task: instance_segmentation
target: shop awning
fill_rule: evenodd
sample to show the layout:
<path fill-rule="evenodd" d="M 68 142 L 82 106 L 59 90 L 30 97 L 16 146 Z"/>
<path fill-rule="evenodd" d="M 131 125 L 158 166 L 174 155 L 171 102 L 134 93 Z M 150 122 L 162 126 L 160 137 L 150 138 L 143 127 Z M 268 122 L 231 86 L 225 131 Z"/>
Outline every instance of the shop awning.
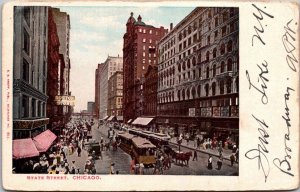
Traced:
<path fill-rule="evenodd" d="M 144 125 L 145 126 L 149 124 L 153 119 L 153 118 L 138 117 L 138 118 L 134 120 L 132 124 L 135 125 Z"/>
<path fill-rule="evenodd" d="M 53 142 L 56 138 L 57 136 L 49 130 L 47 130 L 33 138 L 33 141 L 36 146 L 37 150 L 40 152 L 45 152 L 49 149 Z"/>
<path fill-rule="evenodd" d="M 107 116 L 103 119 L 106 120 L 110 117 L 108 116 Z"/>
<path fill-rule="evenodd" d="M 39 156 L 39 152 L 36 147 L 34 143 L 31 138 L 27 138 L 25 139 L 19 139 L 13 140 L 13 159 L 19 159 L 31 157 Z"/>
<path fill-rule="evenodd" d="M 106 120 L 108 121 L 112 121 L 115 116 L 111 116 Z"/>
<path fill-rule="evenodd" d="M 132 122 L 132 119 L 129 119 L 127 122 L 128 124 Z"/>

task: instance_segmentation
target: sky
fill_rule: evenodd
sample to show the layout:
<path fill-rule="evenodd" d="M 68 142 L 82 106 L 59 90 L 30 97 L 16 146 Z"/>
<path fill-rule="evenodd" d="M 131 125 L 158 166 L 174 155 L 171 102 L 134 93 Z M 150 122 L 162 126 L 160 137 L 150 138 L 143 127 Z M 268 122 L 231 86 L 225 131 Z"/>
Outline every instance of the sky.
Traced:
<path fill-rule="evenodd" d="M 86 110 L 88 101 L 94 101 L 95 89 L 95 73 L 98 63 L 103 63 L 109 55 L 112 56 L 122 56 L 123 40 L 123 36 L 126 31 L 126 23 L 132 11 L 136 20 L 140 14 L 144 23 L 158 27 L 162 26 L 169 29 L 170 23 L 177 24 L 195 8 L 193 7 L 123 7 L 104 6 L 102 7 L 87 7 L 65 6 L 63 7 L 57 7 L 62 11 L 67 12 L 70 16 L 70 23 L 71 27 L 70 32 L 70 60 L 71 64 L 70 79 L 70 90 L 72 94 L 76 99 L 74 111 L 78 112 L 82 110 Z"/>

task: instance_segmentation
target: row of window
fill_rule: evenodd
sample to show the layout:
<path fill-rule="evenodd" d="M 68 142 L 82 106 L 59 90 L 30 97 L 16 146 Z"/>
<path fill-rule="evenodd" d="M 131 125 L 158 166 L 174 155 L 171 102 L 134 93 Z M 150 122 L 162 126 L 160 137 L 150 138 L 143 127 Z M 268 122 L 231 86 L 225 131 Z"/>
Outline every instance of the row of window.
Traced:
<path fill-rule="evenodd" d="M 31 98 L 31 102 L 29 96 L 24 95 L 22 96 L 21 113 L 21 118 L 26 118 L 33 117 L 31 118 L 38 117 L 45 117 L 45 102 L 39 101 L 37 99 L 33 98 Z"/>
<path fill-rule="evenodd" d="M 187 100 L 192 99 L 199 98 L 202 96 L 214 96 L 218 94 L 219 94 L 220 95 L 232 93 L 232 88 L 233 84 L 231 79 L 226 79 L 228 80 L 223 80 L 219 81 L 218 86 L 218 93 L 217 92 L 217 84 L 218 83 L 214 82 L 210 85 L 208 83 L 204 85 L 204 95 L 201 95 L 202 86 L 200 84 L 196 87 L 189 88 L 180 90 L 177 91 L 177 97 L 175 100 L 175 93 L 174 91 L 166 93 L 160 93 L 158 96 L 159 103 L 172 102 L 176 100 L 177 101 Z M 235 83 L 236 90 L 234 91 L 238 92 L 238 88 L 239 84 L 237 79 Z"/>
<path fill-rule="evenodd" d="M 153 34 L 153 30 L 151 28 L 150 30 L 146 29 L 139 28 L 138 31 L 141 33 L 147 34 L 145 33 Z M 155 31 L 155 35 L 158 35 L 158 31 Z"/>

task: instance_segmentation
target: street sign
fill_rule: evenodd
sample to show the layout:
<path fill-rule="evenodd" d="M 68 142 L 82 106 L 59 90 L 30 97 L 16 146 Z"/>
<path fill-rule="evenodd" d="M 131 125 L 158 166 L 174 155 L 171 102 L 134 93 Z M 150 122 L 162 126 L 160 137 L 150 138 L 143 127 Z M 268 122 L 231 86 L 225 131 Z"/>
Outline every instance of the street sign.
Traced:
<path fill-rule="evenodd" d="M 54 100 L 56 104 L 56 105 L 71 106 L 75 106 L 75 96 L 71 96 L 62 95 L 58 96 L 55 96 L 55 100 Z"/>

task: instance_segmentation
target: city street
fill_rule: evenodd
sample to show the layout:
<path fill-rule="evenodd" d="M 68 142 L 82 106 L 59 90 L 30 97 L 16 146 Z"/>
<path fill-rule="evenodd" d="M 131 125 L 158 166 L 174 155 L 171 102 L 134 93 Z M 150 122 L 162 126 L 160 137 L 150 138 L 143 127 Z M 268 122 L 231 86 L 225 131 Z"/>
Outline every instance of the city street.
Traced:
<path fill-rule="evenodd" d="M 193 162 L 193 156 L 191 157 L 189 162 L 189 166 L 176 165 L 174 161 L 169 170 L 164 170 L 164 175 L 230 175 L 238 175 L 238 166 L 236 163 L 232 168 L 230 165 L 230 161 L 224 159 L 223 164 L 221 170 L 217 170 L 217 157 L 213 157 L 213 169 L 211 170 L 207 169 L 208 154 L 198 152 L 198 160 Z M 102 153 L 103 159 L 96 160 L 96 163 L 95 163 L 97 174 L 109 174 L 110 170 L 110 164 L 115 162 L 115 171 L 119 171 L 119 174 L 130 174 L 130 156 L 119 148 L 117 151 L 103 151 Z M 107 140 L 108 126 L 102 125 L 98 130 L 97 123 L 92 127 L 92 137 L 99 143 L 101 136 Z M 80 168 L 80 173 L 84 173 L 83 172 L 84 165 L 87 158 L 87 151 L 83 150 L 81 157 L 77 157 L 77 154 L 74 154 L 68 157 L 69 162 L 75 159 L 76 163 L 76 167 Z M 192 150 L 181 145 L 181 151 L 187 152 Z M 145 170 L 145 174 L 153 174 L 153 169 Z M 173 148 L 178 149 L 178 146 L 173 146 Z"/>

